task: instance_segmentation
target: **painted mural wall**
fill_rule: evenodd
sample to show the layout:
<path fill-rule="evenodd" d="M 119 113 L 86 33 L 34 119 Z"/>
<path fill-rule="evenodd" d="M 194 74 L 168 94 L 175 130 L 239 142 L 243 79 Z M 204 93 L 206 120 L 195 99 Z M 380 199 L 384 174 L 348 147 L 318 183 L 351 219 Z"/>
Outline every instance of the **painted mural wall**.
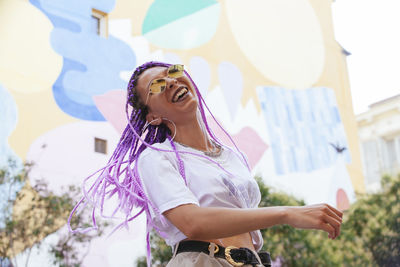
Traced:
<path fill-rule="evenodd" d="M 363 192 L 364 188 L 355 120 L 353 112 L 344 52 L 333 36 L 330 0 L 258 0 L 246 1 L 224 0 L 134 0 L 1 0 L 0 5 L 0 164 L 5 164 L 9 156 L 16 158 L 19 165 L 24 161 L 35 161 L 29 184 L 14 185 L 14 192 L 35 184 L 37 178 L 45 178 L 54 192 L 59 193 L 70 184 L 79 185 L 84 178 L 105 164 L 112 152 L 126 123 L 124 108 L 126 85 L 135 67 L 149 60 L 156 60 L 184 64 L 201 91 L 213 113 L 248 157 L 254 175 L 261 175 L 267 184 L 303 199 L 308 203 L 327 202 L 344 210 L 355 198 L 355 192 Z M 126 230 L 122 230 L 109 238 L 101 237 L 94 239 L 84 262 L 84 266 L 132 266 L 136 257 L 145 254 L 145 225 L 143 215 Z M 31 252 L 32 266 L 52 266 L 42 247 L 41 253 Z M 107 141 L 107 154 L 94 153 L 94 137 Z M 93 15 L 94 9 L 104 14 L 105 34 L 99 34 L 97 20 Z M 54 242 L 57 235 L 67 231 L 64 225 L 58 231 L 46 238 L 44 245 Z M 21 252 L 16 259 L 22 263 L 27 253 Z M 223 138 L 216 127 L 215 132 Z"/>

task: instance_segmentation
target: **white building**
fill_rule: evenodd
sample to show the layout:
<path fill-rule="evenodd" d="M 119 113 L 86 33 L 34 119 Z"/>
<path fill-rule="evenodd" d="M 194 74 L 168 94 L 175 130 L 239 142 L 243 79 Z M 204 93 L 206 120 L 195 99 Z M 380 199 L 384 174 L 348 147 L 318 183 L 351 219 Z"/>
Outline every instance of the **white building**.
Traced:
<path fill-rule="evenodd" d="M 396 175 L 400 173 L 400 94 L 395 96 L 385 99 L 370 105 L 369 110 L 357 116 L 357 120 L 362 153 L 363 167 L 366 186 L 367 191 L 374 191 L 380 188 L 380 182 L 382 175 L 388 174 L 391 175 Z"/>

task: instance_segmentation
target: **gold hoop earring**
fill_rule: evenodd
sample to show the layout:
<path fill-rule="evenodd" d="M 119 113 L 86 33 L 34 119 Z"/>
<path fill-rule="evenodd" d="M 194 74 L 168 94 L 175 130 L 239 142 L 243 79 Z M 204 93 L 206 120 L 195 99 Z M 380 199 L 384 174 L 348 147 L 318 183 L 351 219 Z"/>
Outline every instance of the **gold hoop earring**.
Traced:
<path fill-rule="evenodd" d="M 161 118 L 161 120 L 166 120 L 172 123 L 174 127 L 174 133 L 171 139 L 174 140 L 174 139 L 176 135 L 177 130 L 176 125 L 173 121 L 166 118 Z M 141 135 L 142 135 L 150 124 L 155 121 L 159 119 L 160 118 L 156 118 L 149 122 L 146 122 L 146 123 L 142 130 Z"/>

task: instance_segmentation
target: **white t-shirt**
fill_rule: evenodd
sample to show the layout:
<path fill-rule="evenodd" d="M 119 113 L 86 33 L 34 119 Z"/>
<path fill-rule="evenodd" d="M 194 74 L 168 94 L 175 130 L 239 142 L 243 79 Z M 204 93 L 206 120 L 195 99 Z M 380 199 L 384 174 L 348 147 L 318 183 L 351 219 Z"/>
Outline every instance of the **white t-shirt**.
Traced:
<path fill-rule="evenodd" d="M 244 163 L 230 148 L 224 147 L 220 156 L 211 158 L 219 163 L 219 164 L 233 175 L 232 177 L 215 164 L 203 158 L 188 154 L 179 153 L 184 163 L 187 185 L 179 172 L 178 163 L 174 152 L 162 152 L 149 148 L 145 149 L 139 157 L 137 164 L 139 173 L 145 193 L 154 206 L 162 213 L 177 206 L 191 203 L 203 207 L 248 208 L 256 208 L 261 200 L 261 194 L 257 183 L 254 179 Z M 168 245 L 173 246 L 180 241 L 188 238 L 168 220 L 161 221 L 160 216 L 150 209 L 153 224 L 164 233 L 163 237 Z M 256 250 L 258 251 L 262 246 L 263 242 L 261 232 L 258 230 L 250 233 Z M 202 154 L 200 151 L 175 143 L 176 147 L 178 151 L 187 151 Z M 163 149 L 173 150 L 168 139 L 163 143 L 158 143 L 152 146 Z"/>

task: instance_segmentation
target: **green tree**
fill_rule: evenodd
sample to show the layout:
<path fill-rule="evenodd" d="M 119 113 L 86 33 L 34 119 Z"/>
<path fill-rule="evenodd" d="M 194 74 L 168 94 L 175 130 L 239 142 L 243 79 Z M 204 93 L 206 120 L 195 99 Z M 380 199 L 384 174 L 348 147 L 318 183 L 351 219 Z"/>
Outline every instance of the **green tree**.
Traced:
<path fill-rule="evenodd" d="M 80 192 L 73 186 L 69 186 L 67 190 L 61 195 L 55 195 L 48 188 L 47 183 L 38 180 L 34 187 L 31 187 L 29 181 L 29 170 L 33 164 L 25 164 L 21 170 L 14 160 L 9 160 L 7 166 L 0 169 L 0 186 L 7 189 L 2 191 L 7 192 L 2 198 L 3 204 L 0 211 L 3 216 L 4 227 L 0 228 L 0 266 L 6 266 L 11 265 L 16 266 L 16 262 L 11 262 L 14 257 L 19 253 L 26 250 L 28 254 L 25 265 L 28 266 L 31 251 L 34 246 L 39 247 L 45 237 L 54 232 L 64 225 L 69 214 L 76 202 L 77 196 Z M 56 245 L 50 247 L 50 252 L 53 258 L 53 263 L 59 266 L 80 266 L 83 259 L 81 253 L 77 253 L 76 248 L 73 244 L 80 243 L 80 248 L 87 247 L 93 235 L 100 236 L 102 231 L 92 234 L 83 234 L 71 235 L 70 233 L 60 236 Z M 79 225 L 88 225 L 87 217 L 82 214 L 73 217 L 72 223 Z M 18 184 L 23 185 L 22 189 L 15 194 L 12 189 Z M 105 226 L 104 223 L 99 226 Z"/>
<path fill-rule="evenodd" d="M 400 266 L 400 174 L 396 179 L 385 176 L 382 180 L 382 191 L 372 194 L 366 194 L 358 196 L 358 200 L 351 205 L 350 209 L 344 212 L 344 218 L 340 236 L 334 240 L 327 238 L 327 233 L 315 230 L 301 230 L 285 225 L 278 225 L 261 231 L 264 239 L 263 249 L 270 252 L 277 266 L 392 266 Z M 304 202 L 284 193 L 277 192 L 265 185 L 260 177 L 256 177 L 262 195 L 260 206 L 281 206 L 304 205 Z M 153 259 L 153 266 L 165 266 L 172 255 L 171 248 L 166 245 L 164 241 L 153 232 L 151 236 L 151 248 Z M 145 267 L 147 258 L 143 257 L 137 261 L 137 267 Z"/>
<path fill-rule="evenodd" d="M 383 176 L 381 184 L 382 190 L 376 193 L 364 195 L 359 197 L 357 202 L 353 204 L 346 222 L 346 227 L 351 233 L 354 238 L 363 249 L 372 263 L 381 266 L 400 266 L 400 175 L 395 178 L 388 176 Z"/>

